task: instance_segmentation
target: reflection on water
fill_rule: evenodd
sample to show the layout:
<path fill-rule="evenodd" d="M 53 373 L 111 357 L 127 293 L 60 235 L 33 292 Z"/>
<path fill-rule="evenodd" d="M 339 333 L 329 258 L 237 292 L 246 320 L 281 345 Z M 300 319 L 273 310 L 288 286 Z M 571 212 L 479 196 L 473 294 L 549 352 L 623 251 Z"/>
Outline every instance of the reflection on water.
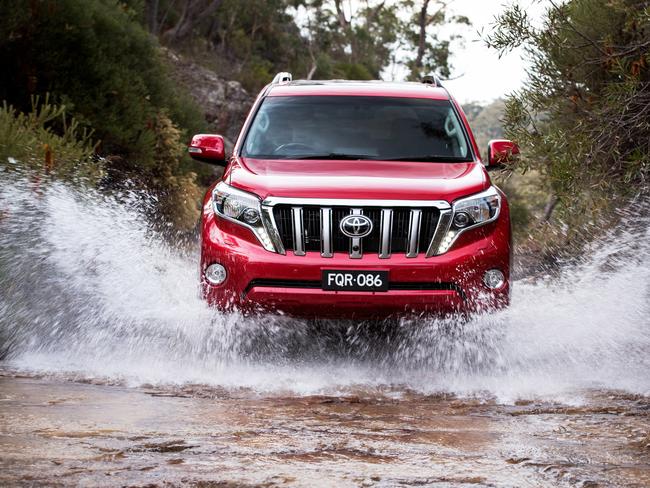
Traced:
<path fill-rule="evenodd" d="M 482 399 L 459 398 L 453 395 L 428 395 L 402 391 L 397 399 L 389 390 L 380 392 L 362 388 L 344 395 L 258 395 L 252 390 L 225 389 L 198 385 L 132 388 L 14 377 L 7 372 L 0 379 L 0 418 L 5 422 L 0 440 L 0 485 L 167 486 L 284 486 L 391 487 L 402 486 L 467 487 L 649 486 L 650 462 L 647 399 L 621 394 L 588 392 L 583 406 L 568 406 L 545 402 L 522 402 L 509 406 Z"/>

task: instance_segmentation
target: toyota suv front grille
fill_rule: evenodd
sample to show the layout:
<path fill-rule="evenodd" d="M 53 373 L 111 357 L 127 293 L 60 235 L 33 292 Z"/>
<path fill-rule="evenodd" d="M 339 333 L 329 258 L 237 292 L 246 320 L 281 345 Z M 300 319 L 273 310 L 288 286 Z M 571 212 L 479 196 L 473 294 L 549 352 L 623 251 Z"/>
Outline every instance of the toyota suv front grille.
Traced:
<path fill-rule="evenodd" d="M 280 240 L 285 252 L 292 252 L 296 255 L 304 255 L 308 252 L 319 252 L 324 257 L 332 257 L 333 253 L 348 251 L 350 258 L 361 258 L 364 253 L 376 254 L 381 258 L 387 258 L 395 254 L 403 254 L 412 259 L 422 253 L 429 257 L 435 254 L 442 239 L 449 227 L 451 212 L 449 203 L 436 201 L 405 201 L 383 202 L 382 206 L 372 205 L 373 201 L 335 200 L 313 201 L 275 198 L 264 203 L 273 216 L 276 238 Z"/>

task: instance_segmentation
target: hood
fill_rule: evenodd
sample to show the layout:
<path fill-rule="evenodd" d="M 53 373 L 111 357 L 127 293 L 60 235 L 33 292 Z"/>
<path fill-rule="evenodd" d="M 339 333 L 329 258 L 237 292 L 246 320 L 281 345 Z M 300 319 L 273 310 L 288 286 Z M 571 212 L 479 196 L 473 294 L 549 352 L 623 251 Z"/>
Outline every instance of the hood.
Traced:
<path fill-rule="evenodd" d="M 453 163 L 365 161 L 301 160 L 269 160 L 238 158 L 232 162 L 224 181 L 237 188 L 257 194 L 262 199 L 272 196 L 303 198 L 338 198 L 416 200 L 444 200 L 451 202 L 457 198 L 482 191 L 490 186 L 490 180 L 482 164 L 478 162 Z"/>

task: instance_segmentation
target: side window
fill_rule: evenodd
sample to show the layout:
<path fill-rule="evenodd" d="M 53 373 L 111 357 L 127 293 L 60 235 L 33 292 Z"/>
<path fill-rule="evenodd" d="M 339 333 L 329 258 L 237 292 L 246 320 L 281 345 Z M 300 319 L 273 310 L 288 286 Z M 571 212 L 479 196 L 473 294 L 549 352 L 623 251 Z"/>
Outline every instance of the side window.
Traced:
<path fill-rule="evenodd" d="M 464 134 L 458 118 L 452 109 L 449 109 L 444 125 L 445 132 L 452 145 L 453 155 L 457 157 L 466 157 L 468 154 L 468 149 Z"/>

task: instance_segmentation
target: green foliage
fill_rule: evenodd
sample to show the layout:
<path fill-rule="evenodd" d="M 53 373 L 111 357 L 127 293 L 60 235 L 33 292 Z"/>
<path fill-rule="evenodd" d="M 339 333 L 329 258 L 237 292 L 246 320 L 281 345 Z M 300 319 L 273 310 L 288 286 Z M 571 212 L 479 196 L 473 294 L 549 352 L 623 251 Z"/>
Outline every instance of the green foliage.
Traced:
<path fill-rule="evenodd" d="M 255 91 L 270 81 L 278 71 L 290 71 L 298 78 L 326 79 L 335 78 L 370 80 L 381 78 L 381 74 L 391 63 L 404 64 L 410 69 L 413 78 L 419 78 L 421 74 L 434 72 L 449 76 L 450 41 L 457 37 L 441 38 L 437 33 L 446 23 L 469 24 L 466 17 L 446 16 L 446 3 L 439 1 L 427 1 L 428 8 L 424 26 L 422 51 L 418 51 L 420 32 L 418 17 L 424 2 L 414 0 L 350 2 L 338 0 L 194 0 L 191 5 L 163 0 L 147 0 L 147 13 L 155 16 L 153 32 L 159 34 L 164 43 L 191 54 L 225 78 L 239 80 L 248 90 Z M 394 59 L 396 48 L 419 53 L 415 59 Z"/>
<path fill-rule="evenodd" d="M 522 45 L 532 64 L 525 87 L 506 101 L 505 128 L 507 136 L 518 141 L 523 147 L 523 156 L 517 168 L 522 171 L 536 170 L 547 179 L 553 192 L 559 198 L 564 219 L 582 221 L 607 206 L 607 201 L 645 191 L 650 170 L 650 76 L 648 47 L 650 43 L 650 7 L 647 1 L 633 0 L 572 0 L 562 5 L 550 4 L 543 27 L 537 28 L 532 25 L 523 9 L 515 5 L 496 20 L 495 30 L 486 41 L 502 53 Z"/>
<path fill-rule="evenodd" d="M 91 160 L 95 147 L 91 139 L 92 133 L 80 128 L 76 120 L 67 116 L 65 107 L 51 104 L 46 96 L 42 104 L 36 96 L 32 101 L 32 110 L 27 113 L 19 112 L 5 102 L 0 110 L 0 165 L 10 168 L 15 165 L 32 169 L 38 173 L 45 172 L 67 179 L 83 177 L 97 179 L 103 172 L 100 164 Z"/>
<path fill-rule="evenodd" d="M 93 128 L 97 137 L 101 140 L 100 151 L 111 154 L 122 154 L 136 164 L 153 165 L 152 121 L 160 109 L 168 110 L 172 119 L 183 128 L 195 130 L 201 127 L 201 117 L 197 108 L 190 105 L 186 96 L 180 96 L 169 82 L 155 42 L 138 21 L 138 14 L 124 3 L 108 0 L 44 0 L 16 7 L 13 1 L 1 0 L 5 19 L 0 37 L 0 63 L 11 68 L 0 73 L 0 99 L 8 100 L 21 109 L 27 109 L 31 95 L 48 92 L 54 94 L 82 124 Z"/>
<path fill-rule="evenodd" d="M 491 173 L 491 179 L 506 193 L 510 207 L 511 220 L 516 242 L 520 243 L 528 236 L 532 225 L 541 218 L 548 198 L 548 189 L 544 180 L 537 171 L 528 171 L 525 175 L 518 172 L 497 171 Z M 500 98 L 489 104 L 483 105 L 473 102 L 468 103 L 463 106 L 474 135 L 484 158 L 486 156 L 488 140 L 505 138 L 503 122 L 505 110 L 505 101 Z"/>
<path fill-rule="evenodd" d="M 99 142 L 95 150 L 105 156 L 112 183 L 117 185 L 119 179 L 136 178 L 146 187 L 163 192 L 167 183 L 175 196 L 180 179 L 185 183 L 194 176 L 187 172 L 188 164 L 178 162 L 185 157 L 180 149 L 191 133 L 200 132 L 204 126 L 203 116 L 190 97 L 172 83 L 156 40 L 143 27 L 144 0 L 43 0 L 20 4 L 7 0 L 0 0 L 3 22 L 0 26 L 0 63 L 9 69 L 0 70 L 0 98 L 15 106 L 18 111 L 29 111 L 32 97 L 48 93 L 59 105 L 58 109 L 48 109 L 47 103 L 34 117 L 60 117 L 62 122 L 49 126 L 46 132 L 41 131 L 24 147 L 33 156 L 40 151 L 38 138 L 60 136 L 70 145 L 74 139 L 70 131 L 80 137 L 80 147 L 86 147 L 87 141 L 80 128 L 94 131 L 94 136 Z M 162 117 L 177 131 L 175 147 L 160 144 L 160 139 L 169 128 L 160 124 Z M 67 157 L 71 163 L 79 158 L 74 151 L 67 155 L 65 144 L 53 152 L 63 166 Z M 66 113 L 74 116 L 74 125 L 66 127 L 64 115 L 55 112 L 64 108 Z M 174 200 L 169 205 L 170 217 L 175 219 Z M 23 159 L 12 146 L 13 157 Z M 21 126 L 21 115 L 16 115 L 17 127 Z"/>
<path fill-rule="evenodd" d="M 413 1 L 392 2 L 374 1 L 350 3 L 339 0 L 307 0 L 301 2 L 308 16 L 307 33 L 310 53 L 312 57 L 310 65 L 314 70 L 313 77 L 318 79 L 327 78 L 338 78 L 368 80 L 381 78 L 381 72 L 393 62 L 404 63 L 412 69 L 411 61 L 394 60 L 394 51 L 401 46 L 411 49 L 417 46 L 417 34 L 414 34 L 412 21 L 404 19 L 403 11 L 412 12 L 418 7 Z M 433 36 L 428 38 L 423 55 L 439 58 L 439 44 Z M 447 62 L 446 57 L 439 67 L 447 74 Z M 418 16 L 414 12 L 413 21 Z M 426 27 L 431 27 L 432 23 L 428 23 Z"/>
<path fill-rule="evenodd" d="M 455 24 L 459 27 L 472 25 L 466 16 L 450 16 L 447 12 L 448 2 L 439 0 L 404 0 L 401 7 L 413 12 L 410 21 L 405 23 L 402 28 L 404 32 L 404 44 L 414 54 L 408 57 L 405 64 L 409 70 L 409 80 L 417 81 L 426 75 L 436 74 L 447 79 L 451 74 L 452 68 L 450 64 L 451 48 L 451 42 L 463 38 L 458 33 L 445 37 L 441 35 L 441 27 L 447 24 Z"/>
<path fill-rule="evenodd" d="M 405 0 L 386 2 L 377 0 L 364 2 L 345 2 L 341 0 L 304 0 L 303 4 L 309 16 L 308 37 L 316 68 L 315 78 L 325 78 L 331 74 L 351 79 L 380 79 L 382 72 L 392 63 L 405 65 L 409 71 L 409 80 L 420 80 L 423 76 L 435 73 L 447 78 L 451 72 L 450 59 L 450 42 L 460 37 L 454 35 L 446 37 L 441 34 L 441 27 L 450 23 L 469 25 L 467 17 L 447 15 L 447 2 L 433 0 Z M 395 52 L 402 50 L 408 53 L 403 59 L 395 59 Z"/>
<path fill-rule="evenodd" d="M 201 132 L 205 125 L 200 109 L 171 81 L 157 38 L 173 48 L 189 51 L 225 78 L 240 80 L 247 89 L 256 90 L 272 79 L 277 71 L 291 70 L 297 77 L 376 79 L 393 60 L 395 46 L 411 45 L 410 22 L 400 9 L 418 10 L 420 3 L 408 0 L 353 2 L 338 0 L 194 0 L 181 2 L 170 0 L 35 0 L 28 2 L 0 1 L 0 65 L 0 98 L 17 109 L 6 109 L 5 127 L 13 127 L 8 121 L 21 119 L 19 113 L 30 112 L 32 97 L 48 93 L 66 115 L 43 123 L 51 137 L 60 136 L 72 144 L 66 121 L 74 120 L 72 131 L 83 148 L 87 141 L 82 130 L 93 131 L 97 152 L 105 157 L 109 182 L 117 187 L 124 178 L 134 179 L 166 198 L 164 206 L 173 219 L 185 220 L 195 213 L 188 199 L 198 191 L 194 182 L 194 164 L 181 149 L 191 133 Z M 449 46 L 426 30 L 425 52 L 420 57 L 426 70 L 435 64 L 439 73 L 446 73 Z M 427 29 L 449 22 L 442 9 L 427 21 Z M 34 161 L 39 160 L 37 138 L 26 145 Z M 300 9 L 307 22 L 296 21 L 294 9 Z M 19 149 L 7 146 L 7 151 L 20 155 Z M 53 154 L 64 156 L 63 146 Z M 71 153 L 70 161 L 79 159 Z"/>
<path fill-rule="evenodd" d="M 188 229 L 193 227 L 199 218 L 199 206 L 203 192 L 196 182 L 196 174 L 189 172 L 184 174 L 179 170 L 183 156 L 186 151 L 182 133 L 165 113 L 161 111 L 153 121 L 153 130 L 155 134 L 155 166 L 161 170 L 149 175 L 148 186 L 160 197 L 160 204 L 158 210 L 162 212 L 176 229 Z"/>
<path fill-rule="evenodd" d="M 158 7 L 161 38 L 165 44 L 189 54 L 225 78 L 239 80 L 246 89 L 254 91 L 270 81 L 276 72 L 289 70 L 298 73 L 306 73 L 309 57 L 305 40 L 301 35 L 298 27 L 287 10 L 287 2 L 283 0 L 222 0 L 215 11 L 205 17 L 196 18 L 191 35 L 180 39 L 173 35 L 176 26 L 183 21 L 181 6 L 173 3 L 166 5 L 162 4 Z"/>

